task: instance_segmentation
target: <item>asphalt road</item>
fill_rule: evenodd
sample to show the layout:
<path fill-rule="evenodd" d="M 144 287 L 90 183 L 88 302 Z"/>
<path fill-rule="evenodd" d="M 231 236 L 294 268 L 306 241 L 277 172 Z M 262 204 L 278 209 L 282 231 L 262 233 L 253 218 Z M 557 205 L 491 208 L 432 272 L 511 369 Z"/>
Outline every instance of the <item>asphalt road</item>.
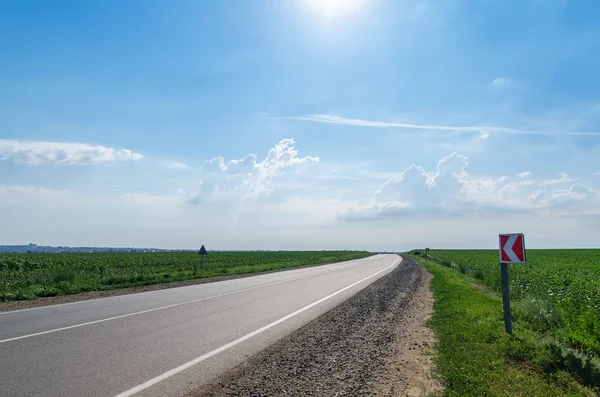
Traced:
<path fill-rule="evenodd" d="M 225 281 L 10 312 L 0 313 L 0 395 L 5 396 L 147 396 L 184 395 L 321 315 L 394 269 L 402 259 L 396 255 L 377 255 L 369 258 L 322 266 L 287 271 Z"/>

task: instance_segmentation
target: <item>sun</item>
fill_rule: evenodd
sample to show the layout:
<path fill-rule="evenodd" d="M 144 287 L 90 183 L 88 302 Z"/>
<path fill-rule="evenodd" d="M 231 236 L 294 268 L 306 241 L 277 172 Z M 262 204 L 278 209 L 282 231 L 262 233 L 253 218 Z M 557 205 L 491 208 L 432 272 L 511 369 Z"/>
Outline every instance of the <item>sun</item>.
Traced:
<path fill-rule="evenodd" d="M 369 0 L 300 0 L 305 6 L 318 15 L 327 19 L 344 17 L 358 12 L 367 4 Z"/>

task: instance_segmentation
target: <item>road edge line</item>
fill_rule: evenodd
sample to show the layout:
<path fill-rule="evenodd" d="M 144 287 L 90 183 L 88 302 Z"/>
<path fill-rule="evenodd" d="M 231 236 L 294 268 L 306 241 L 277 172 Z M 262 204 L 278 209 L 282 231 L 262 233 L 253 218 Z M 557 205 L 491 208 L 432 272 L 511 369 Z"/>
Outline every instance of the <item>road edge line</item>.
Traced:
<path fill-rule="evenodd" d="M 200 363 L 245 341 L 286 321 L 291 318 L 361 283 L 401 263 L 403 259 L 399 256 L 391 265 L 368 276 L 331 294 L 312 303 L 298 310 L 245 335 L 237 339 L 192 360 L 160 375 L 119 394 L 114 397 L 130 397 L 144 390 Z"/>
<path fill-rule="evenodd" d="M 144 310 L 87 322 L 53 329 L 30 334 L 23 335 L 0 340 L 0 344 L 58 332 L 82 327 L 139 315 L 172 308 L 200 302 L 236 294 L 280 284 L 299 280 L 320 275 L 325 274 L 346 268 L 345 265 L 317 273 L 301 276 L 257 286 L 229 292 L 221 294 L 173 304 Z"/>
<path fill-rule="evenodd" d="M 286 268 L 269 271 L 253 273 L 242 273 L 233 275 L 238 277 L 229 279 L 217 280 L 211 280 L 211 277 L 205 278 L 206 282 L 175 287 L 170 287 L 147 291 L 143 291 L 89 299 L 33 307 L 22 309 L 4 311 L 0 311 L 0 316 L 8 314 L 45 309 L 97 301 L 120 298 L 130 296 L 154 293 L 163 292 L 171 289 L 184 288 L 191 288 L 214 283 L 238 280 L 243 278 L 256 277 L 287 271 L 292 271 L 316 267 L 321 267 L 359 261 L 370 258 L 379 254 L 375 254 L 368 257 L 330 263 L 324 263 Z M 150 286 L 163 285 L 160 283 L 148 285 Z M 138 287 L 127 287 L 124 289 L 133 289 Z M 107 293 L 116 290 L 106 290 Z M 16 302 L 22 302 L 22 300 L 17 300 Z M 90 291 L 93 292 L 103 292 L 101 291 Z M 189 279 L 183 281 L 193 280 L 195 279 Z"/>

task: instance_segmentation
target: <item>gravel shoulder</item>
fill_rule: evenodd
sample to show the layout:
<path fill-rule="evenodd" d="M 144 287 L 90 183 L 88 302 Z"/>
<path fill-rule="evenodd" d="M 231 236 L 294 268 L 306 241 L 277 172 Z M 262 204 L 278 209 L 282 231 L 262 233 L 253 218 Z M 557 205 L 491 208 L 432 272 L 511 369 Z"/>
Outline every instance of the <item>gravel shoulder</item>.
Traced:
<path fill-rule="evenodd" d="M 390 274 L 377 281 L 344 303 L 258 354 L 206 386 L 187 396 L 354 396 L 358 395 L 383 396 L 424 396 L 437 393 L 442 389 L 432 378 L 433 365 L 431 359 L 431 352 L 435 340 L 426 322 L 432 314 L 433 301 L 429 286 L 431 275 L 410 258 L 404 258 L 402 264 Z"/>

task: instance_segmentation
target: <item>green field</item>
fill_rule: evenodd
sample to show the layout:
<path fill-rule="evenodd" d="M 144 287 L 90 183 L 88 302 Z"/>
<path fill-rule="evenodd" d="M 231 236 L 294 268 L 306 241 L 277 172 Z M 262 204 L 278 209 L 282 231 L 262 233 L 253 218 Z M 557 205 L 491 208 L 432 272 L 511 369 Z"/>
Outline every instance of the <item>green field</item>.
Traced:
<path fill-rule="evenodd" d="M 435 358 L 436 372 L 444 388 L 443 396 L 522 396 L 541 397 L 592 396 L 598 393 L 597 383 L 600 379 L 600 366 L 582 365 L 581 355 L 562 347 L 560 343 L 550 340 L 539 333 L 528 328 L 527 323 L 519 322 L 513 337 L 504 332 L 502 301 L 497 293 L 487 291 L 467 276 L 454 269 L 429 260 L 426 267 L 434 276 L 431 285 L 435 301 L 433 316 L 429 324 L 433 329 L 437 338 Z M 423 256 L 416 256 L 421 265 L 425 263 Z"/>
<path fill-rule="evenodd" d="M 503 340 L 503 347 L 498 349 L 507 357 L 547 374 L 560 370 L 567 371 L 582 383 L 592 387 L 600 387 L 600 250 L 527 250 L 527 264 L 509 265 L 509 281 L 515 338 Z M 480 284 L 490 290 L 479 287 L 479 294 L 486 294 L 496 299 L 494 317 L 489 320 L 477 317 L 472 319 L 473 324 L 487 323 L 489 327 L 498 327 L 502 322 L 502 305 L 500 299 L 500 271 L 498 250 L 431 250 L 429 257 L 445 267 L 452 269 L 474 285 Z M 495 330 L 484 338 L 498 338 Z M 423 257 L 423 252 L 416 251 L 418 257 Z M 467 310 L 470 304 L 466 301 L 466 305 L 462 310 Z"/>
<path fill-rule="evenodd" d="M 509 265 L 509 283 L 511 300 L 514 304 L 515 315 L 531 323 L 540 331 L 547 332 L 583 352 L 600 356 L 600 250 L 528 250 L 526 265 Z M 497 250 L 432 250 L 429 255 L 438 259 L 440 263 L 457 269 L 462 273 L 470 275 L 495 291 L 500 292 L 499 254 Z"/>
<path fill-rule="evenodd" d="M 204 257 L 204 267 L 201 273 L 199 266 L 199 258 L 195 252 L 125 253 L 42 253 L 0 254 L 0 301 L 31 299 L 42 297 L 72 294 L 81 292 L 109 290 L 128 287 L 149 285 L 190 279 L 250 273 L 280 269 L 323 263 L 330 263 L 366 257 L 372 254 L 364 251 L 260 251 L 256 252 L 212 252 Z"/>

